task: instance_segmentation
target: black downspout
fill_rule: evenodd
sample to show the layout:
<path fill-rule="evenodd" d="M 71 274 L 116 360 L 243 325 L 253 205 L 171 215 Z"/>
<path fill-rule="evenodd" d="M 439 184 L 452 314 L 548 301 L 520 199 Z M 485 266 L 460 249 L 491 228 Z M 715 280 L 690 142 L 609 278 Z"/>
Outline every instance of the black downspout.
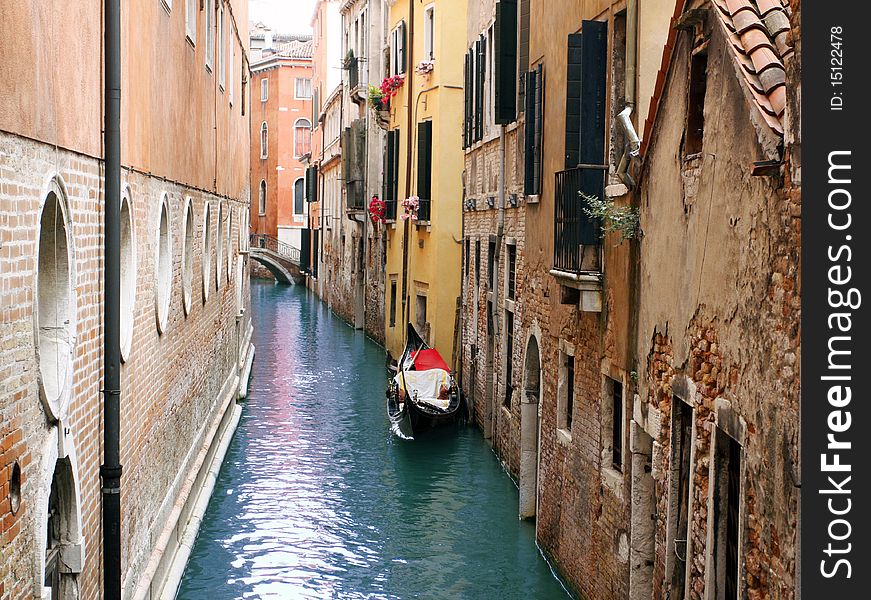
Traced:
<path fill-rule="evenodd" d="M 103 400 L 104 404 L 103 439 L 104 456 L 100 471 L 102 482 L 103 573 L 104 579 L 103 596 L 105 600 L 121 600 L 121 530 L 120 485 L 122 469 L 120 462 L 120 194 L 121 188 L 120 173 L 121 50 L 120 0 L 104 0 L 104 132 L 105 172 L 104 293 L 104 367 Z"/>
<path fill-rule="evenodd" d="M 409 2 L 409 20 L 408 33 L 406 37 L 404 50 L 405 54 L 404 64 L 406 79 L 405 86 L 407 90 L 407 137 L 405 198 L 410 198 L 411 192 L 412 157 L 414 149 L 412 148 L 415 115 L 410 102 L 412 95 L 410 83 L 413 78 L 413 72 L 410 67 L 413 59 L 414 23 L 415 6 L 414 2 Z M 410 226 L 409 219 L 405 219 L 403 229 L 402 293 L 402 314 L 403 326 L 406 330 L 411 320 L 409 313 L 410 309 L 408 299 L 408 274 Z M 394 199 L 399 207 L 399 199 Z"/>

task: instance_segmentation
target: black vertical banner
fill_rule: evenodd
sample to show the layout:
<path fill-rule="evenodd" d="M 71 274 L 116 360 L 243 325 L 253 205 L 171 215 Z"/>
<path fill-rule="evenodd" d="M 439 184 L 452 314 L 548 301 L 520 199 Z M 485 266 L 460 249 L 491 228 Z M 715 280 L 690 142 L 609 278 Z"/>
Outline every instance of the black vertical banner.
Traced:
<path fill-rule="evenodd" d="M 868 265 L 871 236 L 866 180 L 869 169 L 868 85 L 871 37 L 863 24 L 867 3 L 854 0 L 831 2 L 812 0 L 794 8 L 801 11 L 798 40 L 802 67 L 802 298 L 802 502 L 800 519 L 802 596 L 806 599 L 828 598 L 835 599 L 867 598 L 871 573 L 871 540 L 869 528 L 869 481 L 871 477 L 871 432 L 868 427 L 871 414 L 864 384 L 871 362 L 867 342 Z"/>

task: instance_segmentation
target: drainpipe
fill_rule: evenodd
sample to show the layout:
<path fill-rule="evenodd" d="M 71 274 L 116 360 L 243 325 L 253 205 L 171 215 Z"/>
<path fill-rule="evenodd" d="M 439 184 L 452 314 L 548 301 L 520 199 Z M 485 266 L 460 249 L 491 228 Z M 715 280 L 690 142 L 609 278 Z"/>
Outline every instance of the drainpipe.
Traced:
<path fill-rule="evenodd" d="M 121 42 L 120 0 L 107 0 L 104 4 L 104 139 L 105 199 L 104 206 L 105 228 L 104 237 L 104 323 L 103 327 L 104 361 L 103 401 L 104 405 L 103 439 L 104 456 L 100 471 L 102 482 L 102 507 L 104 598 L 108 600 L 121 600 L 121 534 L 120 489 L 122 469 L 120 462 L 120 188 Z"/>
<path fill-rule="evenodd" d="M 636 100 L 637 46 L 638 48 L 638 4 L 637 0 L 627 0 L 626 41 L 625 89 L 626 95 L 626 101 L 628 105 L 634 107 Z"/>
<path fill-rule="evenodd" d="M 410 233 L 410 219 L 405 219 L 403 230 L 402 294 L 403 330 L 407 329 L 407 325 L 410 321 L 408 310 L 408 248 Z M 413 77 L 411 66 L 413 62 L 414 20 L 415 4 L 409 3 L 409 23 L 405 43 L 405 58 L 406 80 L 405 85 L 409 101 L 411 97 L 411 81 Z M 412 144 L 414 127 L 414 112 L 409 104 L 406 109 L 407 117 L 407 138 L 405 199 L 411 195 L 411 174 L 413 146 Z"/>

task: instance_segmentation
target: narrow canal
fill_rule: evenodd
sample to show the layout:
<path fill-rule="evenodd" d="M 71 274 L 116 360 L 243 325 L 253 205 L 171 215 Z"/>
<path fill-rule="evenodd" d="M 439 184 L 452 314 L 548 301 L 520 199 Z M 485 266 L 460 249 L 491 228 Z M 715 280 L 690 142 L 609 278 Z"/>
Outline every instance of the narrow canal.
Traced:
<path fill-rule="evenodd" d="M 535 547 L 533 525 L 518 521 L 517 490 L 474 427 L 449 428 L 410 443 L 391 436 L 384 406 L 384 350 L 346 325 L 303 288 L 252 282 L 252 308 L 257 352 L 246 407 L 222 468 L 178 594 L 180 600 L 293 599 L 551 599 L 568 597 Z"/>

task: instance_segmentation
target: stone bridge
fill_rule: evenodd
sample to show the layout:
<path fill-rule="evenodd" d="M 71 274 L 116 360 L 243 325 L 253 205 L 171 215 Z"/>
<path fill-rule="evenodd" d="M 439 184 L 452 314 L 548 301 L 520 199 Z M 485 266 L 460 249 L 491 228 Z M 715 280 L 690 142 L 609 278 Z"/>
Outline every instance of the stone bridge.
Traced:
<path fill-rule="evenodd" d="M 300 250 L 273 237 L 263 234 L 250 234 L 250 257 L 267 268 L 276 278 L 280 282 L 290 284 L 303 282 L 304 276 L 300 270 Z"/>

